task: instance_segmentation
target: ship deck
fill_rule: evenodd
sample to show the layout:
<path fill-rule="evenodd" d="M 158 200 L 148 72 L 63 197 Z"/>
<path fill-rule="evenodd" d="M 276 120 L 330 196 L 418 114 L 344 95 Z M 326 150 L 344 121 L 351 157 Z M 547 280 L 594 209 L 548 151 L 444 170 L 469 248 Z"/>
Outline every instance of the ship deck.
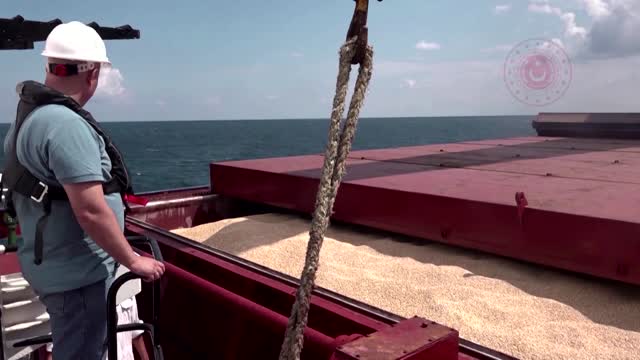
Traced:
<path fill-rule="evenodd" d="M 346 175 L 340 188 L 334 207 L 333 219 L 429 240 L 465 247 L 558 268 L 640 285 L 640 265 L 636 260 L 640 255 L 640 162 L 640 140 L 627 140 L 524 137 L 516 138 L 358 151 L 351 151 Z M 323 160 L 323 154 L 212 163 L 210 167 L 212 191 L 219 194 L 277 206 L 305 213 L 312 213 Z"/>

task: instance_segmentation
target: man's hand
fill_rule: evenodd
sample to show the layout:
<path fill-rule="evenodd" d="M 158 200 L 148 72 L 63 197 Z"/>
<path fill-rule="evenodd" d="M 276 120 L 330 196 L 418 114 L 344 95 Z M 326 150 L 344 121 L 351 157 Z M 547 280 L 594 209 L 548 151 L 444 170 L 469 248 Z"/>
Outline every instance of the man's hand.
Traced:
<path fill-rule="evenodd" d="M 129 268 L 132 272 L 142 277 L 144 281 L 153 281 L 159 279 L 164 272 L 165 268 L 164 264 L 154 259 L 146 257 L 141 256 L 137 256 L 135 260 L 131 264 Z"/>

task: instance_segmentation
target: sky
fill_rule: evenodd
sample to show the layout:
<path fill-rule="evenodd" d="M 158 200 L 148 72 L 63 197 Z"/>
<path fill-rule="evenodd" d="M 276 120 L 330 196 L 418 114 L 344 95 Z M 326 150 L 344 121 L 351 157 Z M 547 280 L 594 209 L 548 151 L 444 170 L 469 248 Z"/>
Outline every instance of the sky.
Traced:
<path fill-rule="evenodd" d="M 373 75 L 361 117 L 510 115 L 533 114 L 544 111 L 579 112 L 639 112 L 640 44 L 640 0 L 385 0 L 381 2 L 371 0 L 369 7 L 369 42 L 374 50 Z M 338 66 L 338 51 L 344 41 L 354 6 L 353 0 L 287 1 L 283 0 L 183 1 L 120 1 L 98 2 L 21 0 L 4 2 L 0 10 L 0 17 L 9 18 L 19 14 L 30 20 L 95 21 L 104 26 L 131 25 L 141 31 L 141 39 L 107 41 L 107 49 L 114 68 L 102 75 L 96 96 L 85 106 L 100 121 L 215 120 L 282 118 L 329 118 L 331 111 Z M 505 65 L 531 39 L 548 40 L 555 50 L 549 58 L 557 61 L 556 92 L 550 104 L 535 105 L 519 100 L 513 91 L 524 90 L 521 82 L 509 87 L 514 75 L 505 75 Z M 25 80 L 43 81 L 43 59 L 40 54 L 45 43 L 39 42 L 32 51 L 0 51 L 0 123 L 13 121 L 16 103 L 15 84 Z M 354 65 L 351 78 L 355 79 L 358 68 Z"/>

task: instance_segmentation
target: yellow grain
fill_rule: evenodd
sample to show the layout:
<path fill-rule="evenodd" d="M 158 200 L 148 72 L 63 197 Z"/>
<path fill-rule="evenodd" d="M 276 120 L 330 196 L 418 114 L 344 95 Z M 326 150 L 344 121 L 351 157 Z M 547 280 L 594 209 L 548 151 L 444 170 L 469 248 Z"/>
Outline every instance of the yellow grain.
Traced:
<path fill-rule="evenodd" d="M 417 315 L 457 329 L 462 337 L 523 359 L 620 360 L 640 359 L 640 288 L 590 279 L 435 243 L 411 243 L 400 237 L 391 238 L 385 235 L 332 225 L 326 234 L 317 281 L 320 286 L 406 317 Z M 220 221 L 186 229 L 174 229 L 175 233 L 298 278 L 303 267 L 310 221 L 287 215 L 265 214 Z"/>

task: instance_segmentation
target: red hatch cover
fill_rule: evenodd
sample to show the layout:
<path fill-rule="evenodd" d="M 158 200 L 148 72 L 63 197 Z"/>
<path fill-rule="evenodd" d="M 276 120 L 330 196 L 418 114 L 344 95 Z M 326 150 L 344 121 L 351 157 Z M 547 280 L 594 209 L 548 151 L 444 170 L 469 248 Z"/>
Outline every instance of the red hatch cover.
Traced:
<path fill-rule="evenodd" d="M 331 360 L 424 360 L 428 359 L 449 360 L 458 360 L 458 331 L 421 318 L 415 317 L 398 323 L 397 325 L 358 339 L 342 346 L 338 347 Z"/>

